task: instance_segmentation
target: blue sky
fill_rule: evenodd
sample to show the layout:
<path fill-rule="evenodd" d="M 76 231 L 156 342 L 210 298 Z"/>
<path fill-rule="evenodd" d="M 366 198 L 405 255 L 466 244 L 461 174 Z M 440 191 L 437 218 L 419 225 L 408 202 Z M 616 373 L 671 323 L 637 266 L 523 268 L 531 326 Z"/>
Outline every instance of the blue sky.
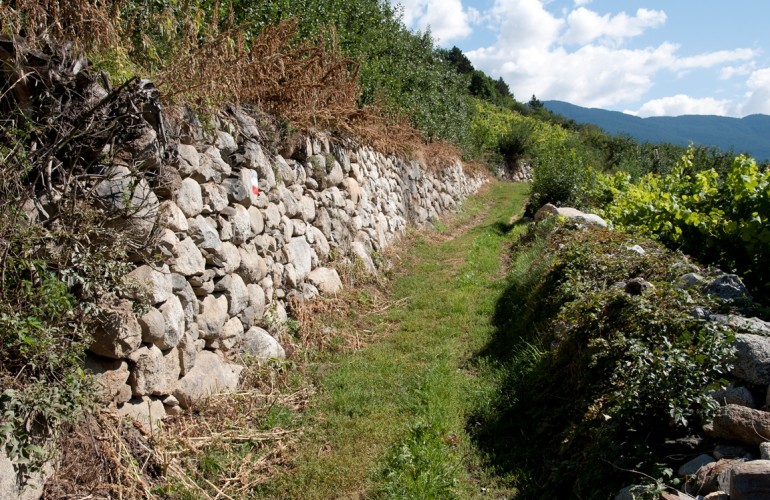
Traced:
<path fill-rule="evenodd" d="M 420 31 L 430 29 L 438 44 L 445 47 L 458 46 L 478 68 L 496 78 L 501 77 L 506 81 L 517 99 L 526 102 L 534 93 L 541 100 L 564 100 L 578 105 L 622 111 L 641 116 L 673 116 L 685 114 L 709 114 L 740 117 L 756 113 L 770 114 L 770 2 L 763 0 L 656 0 L 642 1 L 620 0 L 389 0 L 394 4 L 402 4 L 405 25 Z"/>

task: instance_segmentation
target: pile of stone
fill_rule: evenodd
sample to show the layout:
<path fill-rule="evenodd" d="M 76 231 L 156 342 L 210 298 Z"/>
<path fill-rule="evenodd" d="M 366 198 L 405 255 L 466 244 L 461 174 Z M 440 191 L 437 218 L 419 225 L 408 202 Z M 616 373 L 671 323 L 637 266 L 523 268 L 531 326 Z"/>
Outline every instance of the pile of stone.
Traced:
<path fill-rule="evenodd" d="M 730 385 L 712 394 L 721 405 L 712 422 L 704 426 L 703 435 L 669 443 L 689 458 L 678 469 L 678 474 L 683 481 L 682 492 L 664 494 L 661 498 L 697 498 L 727 500 L 757 500 L 770 498 L 770 412 L 765 410 L 770 407 L 770 323 L 757 318 L 744 316 L 751 302 L 751 296 L 738 276 L 720 273 L 708 279 L 693 271 L 680 277 L 676 285 L 683 289 L 700 288 L 731 308 L 733 312 L 728 314 L 715 314 L 697 306 L 691 314 L 701 319 L 718 325 L 735 333 L 735 356 Z M 616 499 L 632 498 L 635 486 L 630 486 L 620 493 Z"/>
<path fill-rule="evenodd" d="M 163 189 L 148 193 L 148 182 L 126 182 L 126 175 L 110 175 L 101 189 L 119 203 L 135 203 L 145 215 L 158 213 L 156 228 L 148 216 L 135 219 L 136 232 L 156 231 L 158 261 L 143 263 L 125 278 L 134 291 L 110 308 L 95 332 L 86 364 L 102 384 L 105 399 L 116 405 L 120 412 L 142 420 L 155 420 L 189 407 L 212 393 L 236 387 L 242 367 L 236 363 L 242 353 L 259 360 L 285 357 L 276 326 L 286 320 L 286 303 L 292 295 L 304 299 L 338 292 L 343 284 L 329 261 L 331 257 L 360 259 L 369 272 L 377 272 L 372 256 L 394 242 L 410 223 L 425 224 L 457 206 L 460 201 L 480 187 L 486 178 L 466 176 L 459 161 L 433 172 L 415 162 L 382 154 L 351 142 L 334 142 L 322 135 L 301 138 L 287 157 L 268 151 L 255 118 L 240 110 L 232 110 L 208 135 L 192 122 L 166 122 L 171 134 L 179 137 L 178 144 L 165 144 L 166 149 L 176 149 L 175 161 L 164 169 Z M 141 314 L 134 313 L 134 302 L 144 297 L 152 306 Z M 159 135 L 156 130 L 148 130 L 150 144 Z"/>

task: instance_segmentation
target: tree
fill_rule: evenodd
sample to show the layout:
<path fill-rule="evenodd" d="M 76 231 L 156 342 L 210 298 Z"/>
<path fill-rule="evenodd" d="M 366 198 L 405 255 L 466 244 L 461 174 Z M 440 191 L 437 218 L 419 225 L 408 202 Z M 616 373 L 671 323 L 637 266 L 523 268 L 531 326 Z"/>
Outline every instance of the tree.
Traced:
<path fill-rule="evenodd" d="M 540 100 L 539 101 L 533 93 L 531 100 L 528 103 L 529 107 L 534 110 L 543 109 L 544 107 L 543 103 Z"/>

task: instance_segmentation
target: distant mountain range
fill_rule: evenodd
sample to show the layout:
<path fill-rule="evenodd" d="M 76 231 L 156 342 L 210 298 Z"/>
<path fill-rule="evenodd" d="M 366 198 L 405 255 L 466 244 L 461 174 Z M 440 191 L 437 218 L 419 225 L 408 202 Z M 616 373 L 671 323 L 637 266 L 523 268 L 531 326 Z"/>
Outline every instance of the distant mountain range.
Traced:
<path fill-rule="evenodd" d="M 665 142 L 681 145 L 693 144 L 708 146 L 715 146 L 724 150 L 732 149 L 736 153 L 747 153 L 760 161 L 770 161 L 770 116 L 759 114 L 747 116 L 742 119 L 708 115 L 688 115 L 673 117 L 656 117 L 642 118 L 619 112 L 593 108 L 585 108 L 561 101 L 543 101 L 544 106 L 552 112 L 580 123 L 594 124 L 610 134 L 627 134 L 641 142 Z"/>

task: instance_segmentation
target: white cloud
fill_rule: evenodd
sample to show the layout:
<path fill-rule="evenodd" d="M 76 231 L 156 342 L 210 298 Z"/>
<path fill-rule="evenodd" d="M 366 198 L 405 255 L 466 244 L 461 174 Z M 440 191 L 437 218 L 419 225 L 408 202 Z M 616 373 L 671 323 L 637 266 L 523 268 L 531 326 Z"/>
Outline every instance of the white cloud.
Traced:
<path fill-rule="evenodd" d="M 741 76 L 750 75 L 756 68 L 756 63 L 752 61 L 748 62 L 748 63 L 737 66 L 733 66 L 731 65 L 722 67 L 719 71 L 719 79 L 724 80 L 728 80 L 736 76 Z"/>
<path fill-rule="evenodd" d="M 676 73 L 703 68 L 711 68 L 750 60 L 758 54 L 752 49 L 724 50 L 680 57 L 680 45 L 668 42 L 642 48 L 628 48 L 624 42 L 666 22 L 666 12 L 640 9 L 632 16 L 622 13 L 604 16 L 580 6 L 560 16 L 547 10 L 548 0 L 497 0 L 491 10 L 485 13 L 487 19 L 496 20 L 497 40 L 493 45 L 467 52 L 474 65 L 495 77 L 503 76 L 518 100 L 527 100 L 535 93 L 541 100 L 558 99 L 589 107 L 610 107 L 639 100 L 654 86 L 655 78 L 662 72 Z M 726 106 L 723 100 L 695 100 L 688 103 L 680 99 L 676 108 L 674 101 L 659 104 L 670 108 L 713 113 Z M 577 48 L 565 42 L 581 44 Z"/>
<path fill-rule="evenodd" d="M 667 15 L 662 11 L 649 10 L 642 8 L 638 9 L 635 16 L 630 16 L 623 11 L 613 16 L 606 14 L 602 16 L 581 6 L 568 14 L 567 19 L 568 28 L 561 41 L 567 44 L 586 44 L 598 39 L 606 39 L 618 42 L 626 38 L 637 36 L 643 33 L 645 29 L 658 27 L 666 23 Z"/>
<path fill-rule="evenodd" d="M 477 10 L 472 8 L 464 10 L 461 0 L 390 0 L 392 4 L 401 4 L 403 11 L 403 21 L 406 26 L 424 31 L 430 29 L 431 33 L 436 40 L 444 44 L 450 40 L 463 38 L 471 34 L 471 23 L 479 20 L 480 14 Z"/>
<path fill-rule="evenodd" d="M 682 94 L 677 95 L 651 100 L 645 103 L 636 111 L 625 111 L 626 113 L 636 115 L 641 117 L 660 116 L 703 115 L 726 115 L 730 114 L 730 100 L 718 100 L 710 97 L 706 98 L 695 98 Z"/>
<path fill-rule="evenodd" d="M 580 6 L 586 5 L 591 3 L 592 0 L 575 0 L 575 5 L 579 7 Z"/>
<path fill-rule="evenodd" d="M 759 113 L 766 114 L 770 114 L 770 68 L 763 68 L 752 73 L 747 82 L 748 91 L 746 95 L 746 100 L 741 109 L 742 116 Z"/>

